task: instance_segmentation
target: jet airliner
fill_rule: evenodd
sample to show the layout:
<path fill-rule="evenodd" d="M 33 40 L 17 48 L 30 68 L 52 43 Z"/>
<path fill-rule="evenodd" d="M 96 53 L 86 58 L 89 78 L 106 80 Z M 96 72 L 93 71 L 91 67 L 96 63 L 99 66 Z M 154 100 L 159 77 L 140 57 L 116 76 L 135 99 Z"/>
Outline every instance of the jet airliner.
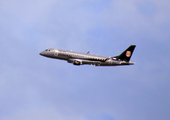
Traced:
<path fill-rule="evenodd" d="M 134 63 L 129 61 L 131 60 L 130 59 L 136 46 L 137 45 L 130 45 L 126 50 L 119 55 L 118 56 L 110 57 L 101 56 L 97 55 L 89 54 L 89 50 L 87 53 L 82 53 L 66 50 L 57 49 L 53 48 L 45 49 L 47 50 L 43 51 L 40 53 L 39 54 L 43 56 L 56 59 L 65 60 L 69 63 L 72 63 L 74 65 L 86 65 L 103 66 L 112 66 L 129 65 L 134 65 Z"/>

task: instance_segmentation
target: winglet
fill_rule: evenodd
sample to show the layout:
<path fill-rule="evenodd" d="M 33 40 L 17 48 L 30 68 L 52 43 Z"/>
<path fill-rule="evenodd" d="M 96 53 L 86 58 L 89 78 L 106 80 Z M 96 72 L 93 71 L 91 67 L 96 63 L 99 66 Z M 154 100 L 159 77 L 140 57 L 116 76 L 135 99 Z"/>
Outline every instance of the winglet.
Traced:
<path fill-rule="evenodd" d="M 86 53 L 89 54 L 91 52 L 89 51 Z"/>

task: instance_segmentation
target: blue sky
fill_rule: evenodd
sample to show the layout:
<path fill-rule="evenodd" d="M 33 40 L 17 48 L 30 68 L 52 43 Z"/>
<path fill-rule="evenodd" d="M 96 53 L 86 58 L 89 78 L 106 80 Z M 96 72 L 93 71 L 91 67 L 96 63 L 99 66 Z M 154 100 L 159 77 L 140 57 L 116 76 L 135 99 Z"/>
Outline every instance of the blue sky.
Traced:
<path fill-rule="evenodd" d="M 121 0 L 117 1 L 107 0 L 76 0 L 72 1 L 66 0 L 14 0 L 0 0 L 0 7 L 0 67 L 0 119 L 5 120 L 96 120 L 166 120 L 170 118 L 169 112 L 170 110 L 170 90 L 169 86 L 170 82 L 170 69 L 169 56 L 170 50 L 169 46 L 170 42 L 170 9 L 169 7 L 170 1 L 166 0 L 159 1 L 151 0 L 131 0 L 125 1 Z M 118 55 L 131 44 L 136 44 L 137 46 L 132 57 L 131 61 L 137 63 L 133 66 L 111 67 L 75 66 L 64 61 L 45 58 L 38 54 L 47 48 L 57 48 L 82 52 L 90 51 L 94 54 L 99 54 L 105 56 L 113 56 Z"/>

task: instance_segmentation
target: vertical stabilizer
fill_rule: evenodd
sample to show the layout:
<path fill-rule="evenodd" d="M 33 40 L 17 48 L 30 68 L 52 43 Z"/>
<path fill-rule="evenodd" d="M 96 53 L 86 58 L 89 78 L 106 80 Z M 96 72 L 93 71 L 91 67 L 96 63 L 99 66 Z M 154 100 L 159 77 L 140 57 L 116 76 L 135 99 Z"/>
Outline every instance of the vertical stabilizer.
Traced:
<path fill-rule="evenodd" d="M 129 62 L 130 59 L 136 46 L 137 45 L 132 45 L 130 46 L 123 52 L 118 56 L 112 57 L 115 58 L 118 60 L 119 58 L 120 60 Z"/>

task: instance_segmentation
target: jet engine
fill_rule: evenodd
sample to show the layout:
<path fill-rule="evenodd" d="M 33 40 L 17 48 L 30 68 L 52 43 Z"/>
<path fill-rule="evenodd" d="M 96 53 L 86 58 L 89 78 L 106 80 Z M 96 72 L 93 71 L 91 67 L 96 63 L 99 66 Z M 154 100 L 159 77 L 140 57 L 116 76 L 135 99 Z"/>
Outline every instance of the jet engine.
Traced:
<path fill-rule="evenodd" d="M 81 60 L 73 59 L 68 59 L 70 60 L 66 60 L 68 61 L 66 62 L 73 63 L 73 65 L 82 65 L 82 61 Z"/>
<path fill-rule="evenodd" d="M 73 64 L 76 65 L 81 65 L 82 63 L 82 61 L 74 60 Z"/>

